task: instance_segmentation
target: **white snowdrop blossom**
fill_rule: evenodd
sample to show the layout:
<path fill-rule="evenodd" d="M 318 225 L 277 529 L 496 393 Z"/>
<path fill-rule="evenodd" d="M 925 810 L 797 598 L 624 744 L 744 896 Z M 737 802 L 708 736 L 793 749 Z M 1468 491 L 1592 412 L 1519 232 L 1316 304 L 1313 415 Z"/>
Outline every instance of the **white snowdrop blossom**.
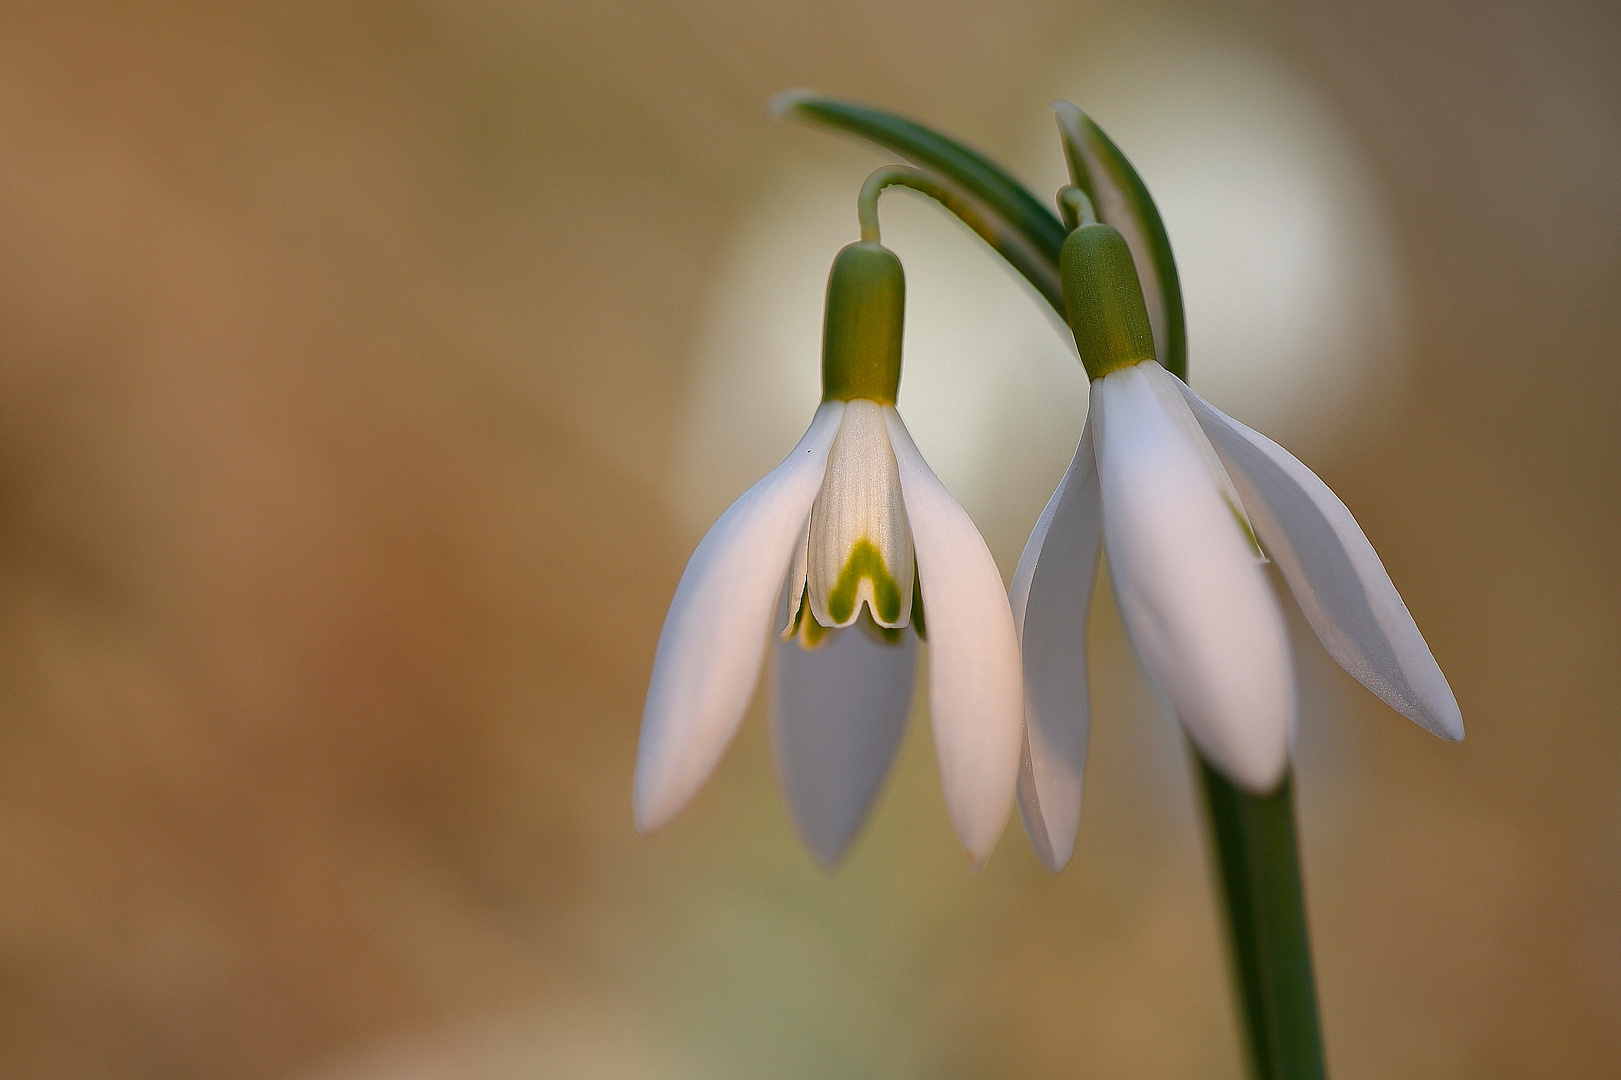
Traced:
<path fill-rule="evenodd" d="M 1129 252 L 1115 230 L 1094 223 L 1073 231 L 1065 246 L 1064 281 L 1073 328 L 1092 381 L 1090 414 L 1072 464 L 1037 522 L 1014 577 L 1010 596 L 1021 639 L 1026 696 L 1026 743 L 1019 784 L 1020 812 L 1038 855 L 1054 871 L 1066 864 L 1077 832 L 1089 716 L 1084 633 L 1100 549 L 1106 552 L 1111 582 L 1131 644 L 1150 681 L 1181 721 L 1203 756 L 1237 785 L 1257 795 L 1272 791 L 1284 777 L 1297 706 L 1293 666 L 1281 603 L 1266 569 L 1272 561 L 1329 655 L 1380 698 L 1434 734 L 1456 742 L 1465 733 L 1455 697 L 1373 548 L 1345 506 L 1321 480 L 1279 445 L 1217 410 L 1157 363 Z"/>
<path fill-rule="evenodd" d="M 930 648 L 929 706 L 946 799 L 957 834 L 976 867 L 990 854 L 1012 808 L 1024 729 L 1019 649 L 1013 620 L 996 566 L 973 524 L 925 463 L 896 410 L 903 288 L 898 259 L 876 244 L 852 244 L 839 254 L 829 284 L 823 400 L 806 434 L 783 462 L 733 504 L 703 538 L 683 574 L 660 636 L 644 713 L 635 784 L 635 818 L 641 832 L 657 829 L 678 813 L 710 776 L 748 709 L 768 647 L 773 655 L 771 710 L 778 771 L 796 828 L 815 858 L 826 868 L 839 862 L 865 818 L 895 755 L 909 708 L 919 639 Z"/>

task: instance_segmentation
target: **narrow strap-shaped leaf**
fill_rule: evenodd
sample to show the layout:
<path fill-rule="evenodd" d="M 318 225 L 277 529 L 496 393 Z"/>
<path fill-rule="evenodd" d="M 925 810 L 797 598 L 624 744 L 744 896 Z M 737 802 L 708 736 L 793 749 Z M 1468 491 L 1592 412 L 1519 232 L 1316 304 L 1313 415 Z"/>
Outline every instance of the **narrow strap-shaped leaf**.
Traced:
<path fill-rule="evenodd" d="M 1177 271 L 1168 236 L 1155 203 L 1134 167 L 1102 129 L 1071 102 L 1059 101 L 1054 104 L 1072 182 L 1088 194 L 1102 220 L 1120 230 L 1132 248 L 1144 288 L 1160 365 L 1185 381 L 1187 377 L 1187 341 L 1184 309 Z"/>
<path fill-rule="evenodd" d="M 788 91 L 773 100 L 773 113 L 838 130 L 880 147 L 937 176 L 975 202 L 1003 228 L 986 240 L 1037 289 L 1062 319 L 1065 310 L 1058 270 L 1059 254 L 1066 232 L 1061 221 L 1005 170 L 975 150 L 921 124 L 867 105 L 823 97 L 807 91 Z"/>

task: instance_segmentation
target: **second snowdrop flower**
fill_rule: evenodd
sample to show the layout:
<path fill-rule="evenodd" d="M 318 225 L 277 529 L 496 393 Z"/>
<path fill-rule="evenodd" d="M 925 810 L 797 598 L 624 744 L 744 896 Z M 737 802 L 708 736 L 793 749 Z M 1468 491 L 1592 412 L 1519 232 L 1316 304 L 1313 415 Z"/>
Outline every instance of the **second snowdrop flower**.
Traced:
<path fill-rule="evenodd" d="M 988 857 L 1012 808 L 1022 736 L 1023 714 L 1017 636 L 996 566 L 969 518 L 925 464 L 897 411 L 905 280 L 899 260 L 873 236 L 841 250 L 830 274 L 824 335 L 823 401 L 805 435 L 783 463 L 736 501 L 704 537 L 683 575 L 660 637 L 644 715 L 635 786 L 637 827 L 649 832 L 673 818 L 711 774 L 744 715 L 769 644 L 775 654 L 771 708 L 778 773 L 800 836 L 824 867 L 839 861 L 859 828 L 892 762 L 909 708 L 918 640 L 930 646 L 930 711 L 946 799 L 956 832 L 975 866 Z"/>
<path fill-rule="evenodd" d="M 1076 834 L 1089 718 L 1084 633 L 1100 546 L 1131 644 L 1144 669 L 1206 759 L 1238 786 L 1258 795 L 1274 790 L 1284 774 L 1297 702 L 1290 647 L 1280 603 L 1266 570 L 1275 561 L 1300 608 L 1333 658 L 1391 706 L 1442 738 L 1462 739 L 1463 726 L 1453 694 L 1373 549 L 1342 502 L 1288 451 L 1215 409 L 1158 364 L 1141 288 L 1127 243 L 1112 227 L 1089 220 L 1071 232 L 1063 247 L 1063 284 L 1069 319 L 1091 381 L 1091 410 L 1075 459 L 1036 525 L 1014 578 L 1011 598 L 1022 639 L 1027 709 L 1026 750 L 1019 785 L 1020 811 L 1039 855 L 1054 870 L 1067 862 Z"/>

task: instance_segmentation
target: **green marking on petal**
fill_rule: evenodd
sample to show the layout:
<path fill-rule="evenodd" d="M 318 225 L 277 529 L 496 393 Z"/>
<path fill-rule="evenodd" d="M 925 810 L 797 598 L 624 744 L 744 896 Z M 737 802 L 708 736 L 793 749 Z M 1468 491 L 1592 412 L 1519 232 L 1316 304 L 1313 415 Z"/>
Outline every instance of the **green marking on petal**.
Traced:
<path fill-rule="evenodd" d="M 910 616 L 910 623 L 920 640 L 927 641 L 927 636 L 921 585 L 920 581 L 914 577 L 912 610 Z"/>
<path fill-rule="evenodd" d="M 800 649 L 813 649 L 827 640 L 828 629 L 817 622 L 811 612 L 811 587 L 807 586 L 799 595 L 799 608 L 794 613 L 794 620 L 783 633 L 783 641 L 798 641 Z"/>
<path fill-rule="evenodd" d="M 864 537 L 856 541 L 847 560 L 827 598 L 827 613 L 839 624 L 847 623 L 855 612 L 860 583 L 864 579 L 871 582 L 876 619 L 888 623 L 898 623 L 901 613 L 901 592 L 894 578 L 885 565 L 880 550 L 868 539 Z"/>
<path fill-rule="evenodd" d="M 811 651 L 818 648 L 825 640 L 830 632 L 828 628 L 822 626 L 813 616 L 807 613 L 797 640 L 801 647 Z"/>
<path fill-rule="evenodd" d="M 795 641 L 802 649 L 813 650 L 819 647 L 827 640 L 833 629 L 822 625 L 810 610 L 807 587 L 791 624 L 782 634 L 782 641 Z M 874 619 L 870 611 L 863 611 L 855 624 L 876 641 L 886 645 L 899 646 L 907 627 L 881 627 Z M 913 609 L 914 617 L 920 617 L 921 605 L 914 599 Z"/>
<path fill-rule="evenodd" d="M 803 648 L 809 650 L 817 648 L 825 639 L 829 631 L 816 620 L 810 609 L 808 585 L 802 589 L 802 594 L 791 623 L 781 635 L 783 641 L 795 640 Z"/>
<path fill-rule="evenodd" d="M 1242 507 L 1234 502 L 1232 498 L 1224 492 L 1222 498 L 1233 517 L 1248 540 L 1258 558 L 1264 562 L 1270 562 L 1261 546 L 1251 523 Z"/>

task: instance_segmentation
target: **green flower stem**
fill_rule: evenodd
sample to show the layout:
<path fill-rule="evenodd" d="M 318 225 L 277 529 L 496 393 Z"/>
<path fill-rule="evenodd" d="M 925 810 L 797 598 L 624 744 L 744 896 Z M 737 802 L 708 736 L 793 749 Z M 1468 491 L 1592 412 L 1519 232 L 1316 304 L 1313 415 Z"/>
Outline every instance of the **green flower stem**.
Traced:
<path fill-rule="evenodd" d="M 1084 190 L 1073 185 L 1067 185 L 1058 192 L 1057 200 L 1065 226 L 1072 231 L 1082 225 L 1096 224 L 1098 221 L 1093 203 Z"/>
<path fill-rule="evenodd" d="M 1259 798 L 1238 790 L 1195 751 L 1219 866 L 1223 902 L 1255 1080 L 1314 1080 L 1325 1077 L 1290 779 L 1271 795 Z M 982 155 L 924 126 L 870 107 L 792 91 L 774 101 L 774 112 L 841 131 L 905 158 L 953 188 L 997 225 L 996 239 L 986 238 L 1039 292 L 1065 322 L 1059 253 L 1067 233 L 1066 226 L 1008 173 Z M 1133 167 L 1101 130 L 1071 104 L 1056 105 L 1073 181 L 1096 207 L 1100 218 L 1144 245 L 1133 253 L 1150 264 L 1144 283 L 1159 305 L 1156 345 L 1160 363 L 1178 377 L 1186 379 L 1186 334 L 1180 286 L 1166 233 L 1152 200 Z M 1065 209 L 1080 215 L 1077 199 Z"/>
<path fill-rule="evenodd" d="M 990 245 L 998 250 L 1012 239 L 1010 229 L 981 210 L 954 188 L 919 169 L 902 166 L 884 166 L 874 171 L 864 183 L 858 196 L 858 218 L 862 242 L 881 243 L 878 208 L 878 199 L 883 190 L 893 186 L 903 186 L 923 194 L 938 202 Z"/>
<path fill-rule="evenodd" d="M 1293 805 L 1292 777 L 1288 775 L 1275 793 L 1256 797 L 1236 787 L 1200 756 L 1198 770 L 1219 863 L 1217 875 L 1222 892 L 1251 1065 L 1256 1080 L 1324 1080 L 1326 1072 L 1313 975 Z"/>
<path fill-rule="evenodd" d="M 1058 255 L 1067 231 L 1060 220 L 1008 173 L 976 151 L 915 122 L 863 105 L 822 97 L 806 91 L 791 91 L 778 95 L 771 105 L 775 115 L 838 130 L 887 150 L 929 172 L 979 206 L 983 217 L 997 226 L 996 238 L 985 238 L 1062 316 L 1063 301 L 1058 269 Z"/>

